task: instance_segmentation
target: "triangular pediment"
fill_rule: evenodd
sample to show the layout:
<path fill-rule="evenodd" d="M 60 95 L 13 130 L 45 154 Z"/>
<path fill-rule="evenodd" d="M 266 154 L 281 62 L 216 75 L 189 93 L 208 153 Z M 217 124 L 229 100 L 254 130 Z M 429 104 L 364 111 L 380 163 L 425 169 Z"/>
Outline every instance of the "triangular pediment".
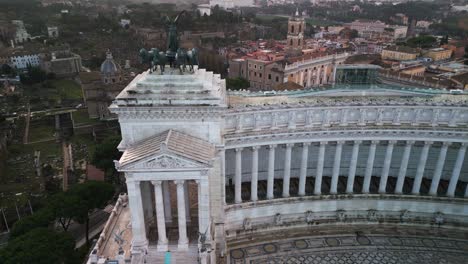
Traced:
<path fill-rule="evenodd" d="M 184 169 L 192 169 L 203 168 L 207 166 L 201 163 L 186 158 L 180 157 L 176 155 L 165 153 L 166 154 L 161 154 L 150 157 L 128 164 L 123 165 L 118 167 L 119 171 L 126 170 L 161 170 Z"/>

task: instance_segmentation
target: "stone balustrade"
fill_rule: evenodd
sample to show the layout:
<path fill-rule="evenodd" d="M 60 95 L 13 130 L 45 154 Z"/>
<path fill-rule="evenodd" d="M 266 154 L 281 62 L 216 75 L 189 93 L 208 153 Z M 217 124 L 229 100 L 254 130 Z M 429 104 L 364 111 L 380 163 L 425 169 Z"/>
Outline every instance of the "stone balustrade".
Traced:
<path fill-rule="evenodd" d="M 226 114 L 225 129 L 228 134 L 256 131 L 277 130 L 281 129 L 318 128 L 337 127 L 360 127 L 365 128 L 371 126 L 388 126 L 401 127 L 405 126 L 416 127 L 420 126 L 429 127 L 466 127 L 468 123 L 468 107 L 452 106 L 402 105 L 375 105 L 345 106 L 328 106 L 279 108 L 277 107 L 256 107 L 248 108 L 237 111 L 231 111 Z"/>

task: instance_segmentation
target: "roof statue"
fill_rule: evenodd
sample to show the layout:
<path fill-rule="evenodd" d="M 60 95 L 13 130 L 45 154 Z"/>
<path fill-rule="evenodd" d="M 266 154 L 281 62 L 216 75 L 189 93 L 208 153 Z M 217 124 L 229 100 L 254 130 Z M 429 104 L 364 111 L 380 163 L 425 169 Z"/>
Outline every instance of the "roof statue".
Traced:
<path fill-rule="evenodd" d="M 198 51 L 195 47 L 188 51 L 184 48 L 180 48 L 177 27 L 177 23 L 180 18 L 186 11 L 181 11 L 173 20 L 166 16 L 166 24 L 168 33 L 167 42 L 167 48 L 166 52 L 161 51 L 157 48 L 153 48 L 149 51 L 143 48 L 139 52 L 140 59 L 142 63 L 148 63 L 151 72 L 157 71 L 159 65 L 160 70 L 163 75 L 167 62 L 171 68 L 178 68 L 181 74 L 187 70 L 187 64 L 189 67 L 189 71 L 194 72 L 194 65 L 198 65 Z"/>

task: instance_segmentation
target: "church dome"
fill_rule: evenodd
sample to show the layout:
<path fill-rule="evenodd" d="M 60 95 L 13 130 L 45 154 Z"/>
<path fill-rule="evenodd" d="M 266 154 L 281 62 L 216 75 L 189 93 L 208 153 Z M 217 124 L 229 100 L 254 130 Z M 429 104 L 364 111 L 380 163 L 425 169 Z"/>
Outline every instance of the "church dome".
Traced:
<path fill-rule="evenodd" d="M 113 60 L 112 53 L 109 51 L 108 51 L 106 56 L 106 60 L 101 64 L 101 73 L 105 75 L 113 75 L 117 74 L 121 71 L 121 67 Z"/>

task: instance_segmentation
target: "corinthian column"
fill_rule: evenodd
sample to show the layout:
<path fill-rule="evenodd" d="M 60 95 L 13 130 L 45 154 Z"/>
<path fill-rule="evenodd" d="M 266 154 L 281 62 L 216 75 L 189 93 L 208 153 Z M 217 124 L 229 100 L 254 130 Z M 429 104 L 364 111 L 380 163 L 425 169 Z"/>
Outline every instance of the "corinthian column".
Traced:
<path fill-rule="evenodd" d="M 433 178 L 431 182 L 431 186 L 430 188 L 429 195 L 436 196 L 440 180 L 445 162 L 448 149 L 448 148 L 451 143 L 449 142 L 443 142 L 440 152 L 436 167 Z"/>
<path fill-rule="evenodd" d="M 141 251 L 145 250 L 147 248 L 148 242 L 146 235 L 146 229 L 144 213 L 143 204 L 141 193 L 140 181 L 129 181 L 127 178 L 127 187 L 129 203 L 130 213 L 131 211 L 132 235 L 132 250 Z"/>
<path fill-rule="evenodd" d="M 186 214 L 185 216 L 186 210 L 185 206 L 184 184 L 184 180 L 178 180 L 173 182 L 177 185 L 177 194 L 178 224 L 179 238 L 178 245 L 178 249 L 184 250 L 188 249 L 188 240 L 186 226 Z"/>
<path fill-rule="evenodd" d="M 415 142 L 413 141 L 407 141 L 406 144 L 403 155 L 397 180 L 395 191 L 396 194 L 402 194 L 403 192 L 404 181 L 405 179 L 408 165 L 412 146 Z"/>
<path fill-rule="evenodd" d="M 379 193 L 383 194 L 386 193 L 386 188 L 388 179 L 389 171 L 391 163 L 394 146 L 396 143 L 396 141 L 389 141 L 387 148 L 384 162 L 384 166 L 383 168 L 379 186 Z"/>
<path fill-rule="evenodd" d="M 273 189 L 274 185 L 275 164 L 275 151 L 276 145 L 270 145 L 269 148 L 269 153 L 268 170 L 267 189 L 267 199 L 273 199 L 274 197 Z"/>
<path fill-rule="evenodd" d="M 362 192 L 365 193 L 369 193 L 370 185 L 372 174 L 374 164 L 376 148 L 379 141 L 372 141 L 370 146 L 365 175 L 364 179 Z"/>
<path fill-rule="evenodd" d="M 242 182 L 242 148 L 236 148 L 236 159 L 235 178 L 235 203 L 241 203 L 242 201 L 241 193 L 242 189 L 241 190 Z"/>
<path fill-rule="evenodd" d="M 350 194 L 354 192 L 353 191 L 355 176 L 358 158 L 359 152 L 359 147 L 362 142 L 363 141 L 354 141 L 351 160 L 350 165 L 349 172 L 348 176 L 347 183 L 346 193 Z"/>
<path fill-rule="evenodd" d="M 427 141 L 424 146 L 422 150 L 420 158 L 417 169 L 416 175 L 414 181 L 412 190 L 412 194 L 418 195 L 420 191 L 420 188 L 423 177 L 423 175 L 425 168 L 427 160 L 429 149 L 432 143 L 433 142 Z"/>
<path fill-rule="evenodd" d="M 293 144 L 286 144 L 285 159 L 284 168 L 283 187 L 283 191 L 282 196 L 285 198 L 289 197 L 290 178 L 291 162 L 291 156 Z"/>
<path fill-rule="evenodd" d="M 252 164 L 251 191 L 251 200 L 253 201 L 257 201 L 258 199 L 257 191 L 258 185 L 258 151 L 260 147 L 256 146 L 255 146 L 253 147 L 252 148 Z"/>
<path fill-rule="evenodd" d="M 169 186 L 169 182 L 167 181 L 163 181 L 162 184 L 163 193 L 164 207 L 164 215 L 167 223 L 168 222 L 172 222 L 172 212 L 171 203 Z"/>
<path fill-rule="evenodd" d="M 464 160 L 468 143 L 463 143 L 460 148 L 458 152 L 457 159 L 455 163 L 454 169 L 453 169 L 448 188 L 447 195 L 449 197 L 454 197 L 456 188 Z"/>
<path fill-rule="evenodd" d="M 162 182 L 160 181 L 151 181 L 154 186 L 156 209 L 157 226 L 158 236 L 158 242 L 157 247 L 158 251 L 167 251 L 168 247 L 168 242 L 166 234 L 165 217 L 164 210 L 164 206 L 162 186 L 161 187 Z"/>
<path fill-rule="evenodd" d="M 302 151 L 301 164 L 300 171 L 299 186 L 298 195 L 300 196 L 304 196 L 305 194 L 305 189 L 307 172 L 308 154 L 308 148 L 310 144 L 311 143 L 304 143 L 303 146 Z"/>
<path fill-rule="evenodd" d="M 320 142 L 319 153 L 319 155 L 317 165 L 316 180 L 315 178 L 314 194 L 316 195 L 320 195 L 321 193 L 321 188 L 323 172 L 324 160 L 325 152 L 325 148 L 328 143 L 329 142 Z"/>
<path fill-rule="evenodd" d="M 337 143 L 334 160 L 334 164 L 331 182 L 331 186 L 330 193 L 333 194 L 337 194 L 337 189 L 339 174 L 341 162 L 342 150 L 343 144 L 346 142 L 342 141 L 338 141 Z"/>

